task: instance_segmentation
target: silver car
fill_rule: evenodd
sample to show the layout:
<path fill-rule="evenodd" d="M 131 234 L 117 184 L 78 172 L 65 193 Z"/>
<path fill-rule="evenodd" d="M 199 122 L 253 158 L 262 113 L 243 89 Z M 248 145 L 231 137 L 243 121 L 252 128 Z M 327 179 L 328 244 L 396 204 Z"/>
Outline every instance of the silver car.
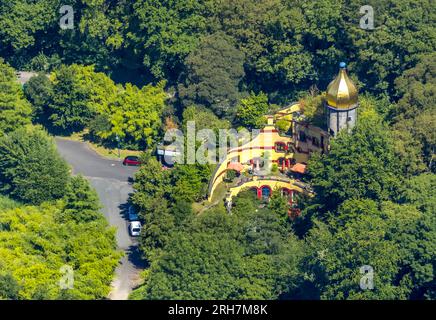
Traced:
<path fill-rule="evenodd" d="M 141 231 L 142 227 L 141 223 L 138 221 L 131 221 L 129 225 L 129 230 L 130 234 L 132 237 L 136 237 L 139 236 Z"/>

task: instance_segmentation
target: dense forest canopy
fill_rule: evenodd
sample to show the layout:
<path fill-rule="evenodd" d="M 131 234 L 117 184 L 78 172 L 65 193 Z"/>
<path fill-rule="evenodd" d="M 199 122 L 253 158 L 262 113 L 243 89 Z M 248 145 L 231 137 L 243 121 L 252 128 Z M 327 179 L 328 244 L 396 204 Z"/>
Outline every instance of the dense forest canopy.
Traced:
<path fill-rule="evenodd" d="M 119 70 L 132 80 L 139 76 L 144 81 L 165 79 L 174 84 L 179 83 L 179 77 L 188 72 L 187 77 L 193 77 L 190 71 L 194 62 L 188 56 L 195 51 L 198 59 L 229 54 L 228 63 L 243 53 L 245 76 L 241 84 L 245 87 L 275 95 L 279 99 L 306 89 L 314 83 L 323 89 L 335 73 L 338 61 L 345 60 L 364 88 L 375 93 L 394 93 L 394 82 L 405 70 L 414 66 L 423 55 L 432 53 L 436 44 L 434 25 L 435 14 L 432 1 L 395 0 L 369 1 L 365 3 L 374 7 L 374 30 L 364 30 L 359 27 L 361 2 L 355 1 L 334 1 L 330 0 L 312 1 L 275 0 L 260 1 L 234 0 L 215 1 L 211 0 L 155 1 L 144 0 L 124 1 L 100 1 L 77 0 L 68 3 L 73 7 L 75 28 L 71 30 L 59 29 L 59 8 L 61 4 L 58 0 L 31 1 L 27 0 L 12 0 L 0 6 L 0 55 L 6 57 L 13 67 L 20 69 L 45 70 L 53 68 L 61 63 L 95 64 L 99 72 L 103 70 L 117 76 Z M 215 48 L 211 51 L 206 44 L 219 34 L 226 35 L 227 40 L 213 40 Z M 239 53 L 228 51 L 227 46 L 234 46 Z M 201 73 L 201 64 L 196 64 L 199 69 Z"/>

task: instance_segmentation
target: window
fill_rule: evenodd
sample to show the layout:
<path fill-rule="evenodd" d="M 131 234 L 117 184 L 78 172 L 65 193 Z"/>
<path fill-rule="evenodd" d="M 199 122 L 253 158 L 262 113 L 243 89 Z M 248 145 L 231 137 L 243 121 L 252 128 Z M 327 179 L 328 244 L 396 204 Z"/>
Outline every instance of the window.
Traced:
<path fill-rule="evenodd" d="M 286 144 L 282 142 L 276 142 L 275 145 L 275 151 L 278 152 L 285 152 L 286 150 Z"/>
<path fill-rule="evenodd" d="M 299 141 L 304 142 L 306 142 L 306 138 L 307 139 L 306 135 L 304 131 L 299 131 Z"/>

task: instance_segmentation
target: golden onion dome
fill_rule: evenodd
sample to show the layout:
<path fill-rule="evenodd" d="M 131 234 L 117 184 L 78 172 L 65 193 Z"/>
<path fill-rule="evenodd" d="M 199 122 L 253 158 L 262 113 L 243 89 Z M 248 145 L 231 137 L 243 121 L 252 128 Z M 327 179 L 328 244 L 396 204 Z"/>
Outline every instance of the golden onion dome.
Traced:
<path fill-rule="evenodd" d="M 348 109 L 357 104 L 358 100 L 358 93 L 356 87 L 348 76 L 346 70 L 346 65 L 343 61 L 340 64 L 340 69 L 339 73 L 333 81 L 329 84 L 327 88 L 326 95 L 327 104 L 331 107 L 338 109 Z"/>

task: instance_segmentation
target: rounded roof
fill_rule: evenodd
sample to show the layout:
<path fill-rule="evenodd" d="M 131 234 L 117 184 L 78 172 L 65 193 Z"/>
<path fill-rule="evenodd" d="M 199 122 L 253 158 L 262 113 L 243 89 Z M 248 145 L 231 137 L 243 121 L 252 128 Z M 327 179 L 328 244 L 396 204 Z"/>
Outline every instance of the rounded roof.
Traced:
<path fill-rule="evenodd" d="M 357 104 L 358 100 L 358 93 L 356 87 L 348 76 L 346 70 L 346 65 L 343 61 L 340 64 L 340 70 L 338 74 L 334 80 L 328 85 L 326 93 L 326 98 L 327 104 L 331 107 L 338 109 L 348 109 Z"/>

